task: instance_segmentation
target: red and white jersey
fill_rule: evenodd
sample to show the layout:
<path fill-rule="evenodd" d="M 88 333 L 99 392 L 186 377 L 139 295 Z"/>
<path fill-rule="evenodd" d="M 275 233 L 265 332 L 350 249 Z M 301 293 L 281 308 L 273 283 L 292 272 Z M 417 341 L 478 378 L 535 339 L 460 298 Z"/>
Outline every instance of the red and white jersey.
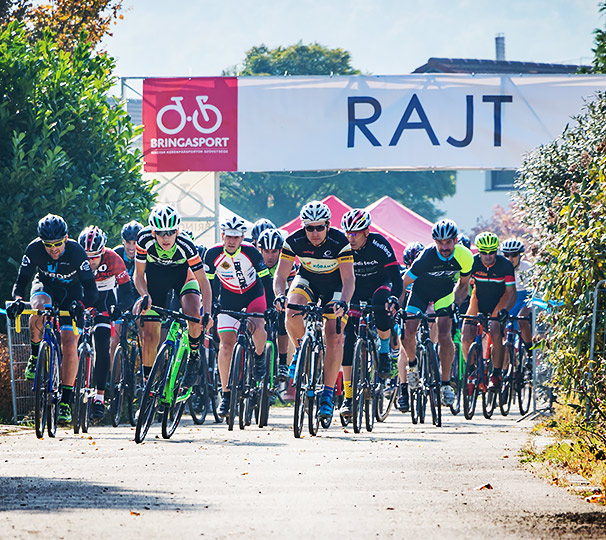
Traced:
<path fill-rule="evenodd" d="M 99 291 L 106 291 L 116 289 L 118 285 L 130 282 L 130 278 L 123 260 L 115 251 L 109 248 L 105 248 L 98 269 L 94 272 L 96 285 Z"/>
<path fill-rule="evenodd" d="M 260 253 L 250 244 L 243 242 L 236 252 L 230 255 L 224 249 L 222 243 L 209 248 L 205 256 L 205 270 L 208 278 L 212 281 L 216 276 L 226 290 L 239 294 L 246 292 L 253 287 L 259 278 L 270 275 Z"/>

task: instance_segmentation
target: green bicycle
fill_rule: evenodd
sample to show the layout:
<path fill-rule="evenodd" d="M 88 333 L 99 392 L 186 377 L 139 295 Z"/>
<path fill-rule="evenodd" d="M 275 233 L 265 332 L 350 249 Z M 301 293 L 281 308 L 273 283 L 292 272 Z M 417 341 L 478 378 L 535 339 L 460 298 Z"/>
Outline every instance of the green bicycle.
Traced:
<path fill-rule="evenodd" d="M 152 305 L 153 310 L 171 323 L 167 336 L 158 352 L 144 390 L 135 432 L 135 441 L 139 443 L 143 442 L 157 411 L 162 412 L 162 436 L 166 439 L 170 438 L 178 426 L 187 402 L 192 393 L 192 388 L 184 389 L 182 383 L 185 374 L 189 352 L 189 341 L 187 329 L 187 321 L 199 323 L 201 319 Z"/>
<path fill-rule="evenodd" d="M 466 367 L 466 360 L 461 347 L 461 335 L 462 321 L 458 312 L 453 315 L 453 341 L 455 349 L 453 362 L 451 368 L 450 379 L 451 383 L 454 383 L 455 399 L 454 403 L 449 406 L 452 414 L 456 415 L 461 411 L 461 407 Z"/>

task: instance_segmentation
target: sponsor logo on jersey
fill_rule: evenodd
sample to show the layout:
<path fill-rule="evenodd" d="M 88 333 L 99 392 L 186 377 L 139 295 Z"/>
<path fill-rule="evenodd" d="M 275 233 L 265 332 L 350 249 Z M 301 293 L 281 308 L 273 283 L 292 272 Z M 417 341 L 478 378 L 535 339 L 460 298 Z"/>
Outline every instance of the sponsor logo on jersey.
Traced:
<path fill-rule="evenodd" d="M 25 254 L 22 259 L 22 261 L 21 265 L 24 266 L 28 266 L 31 262 L 31 260 Z"/>
<path fill-rule="evenodd" d="M 90 264 L 88 260 L 84 260 L 80 266 L 80 270 L 86 272 L 91 270 Z"/>
<path fill-rule="evenodd" d="M 226 270 L 230 268 L 230 264 L 226 261 L 224 261 L 221 265 L 222 268 L 226 269 Z"/>

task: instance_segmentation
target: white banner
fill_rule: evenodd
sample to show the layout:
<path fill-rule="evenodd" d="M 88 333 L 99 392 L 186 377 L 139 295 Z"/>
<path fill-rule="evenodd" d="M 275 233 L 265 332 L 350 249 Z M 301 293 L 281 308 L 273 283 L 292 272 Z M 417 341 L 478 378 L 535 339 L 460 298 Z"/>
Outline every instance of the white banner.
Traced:
<path fill-rule="evenodd" d="M 480 75 L 409 75 L 405 76 L 309 77 L 244 77 L 238 79 L 238 152 L 237 171 L 380 169 L 515 169 L 521 165 L 524 154 L 558 137 L 572 117 L 579 114 L 585 99 L 591 99 L 597 90 L 606 90 L 606 76 L 582 75 L 544 76 L 540 75 L 508 76 Z"/>

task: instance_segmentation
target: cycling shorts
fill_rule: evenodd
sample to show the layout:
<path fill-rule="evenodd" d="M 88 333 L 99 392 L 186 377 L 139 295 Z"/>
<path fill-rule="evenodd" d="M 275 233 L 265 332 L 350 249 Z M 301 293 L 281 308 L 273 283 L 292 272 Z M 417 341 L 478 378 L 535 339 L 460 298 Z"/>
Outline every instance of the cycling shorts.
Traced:
<path fill-rule="evenodd" d="M 426 313 L 430 304 L 433 303 L 434 311 L 440 315 L 447 314 L 452 314 L 452 307 L 455 298 L 454 291 L 443 297 L 435 299 L 423 297 L 415 291 L 415 288 L 413 284 L 413 289 L 409 296 L 407 305 L 405 309 L 406 313 L 415 314 Z"/>
<path fill-rule="evenodd" d="M 304 296 L 307 302 L 317 302 L 321 297 L 323 307 L 341 299 L 341 284 L 335 289 L 334 285 L 322 283 L 313 283 L 297 274 L 293 281 L 288 292 L 289 297 L 294 294 L 300 294 Z M 326 313 L 323 318 L 330 319 L 336 319 L 335 315 L 331 313 Z M 346 322 L 346 315 L 341 319 Z"/>
<path fill-rule="evenodd" d="M 82 287 L 77 283 L 71 283 L 64 286 L 60 285 L 46 285 L 35 276 L 32 283 L 30 295 L 30 300 L 37 296 L 45 295 L 51 298 L 51 304 L 56 302 L 61 310 L 69 310 L 73 301 L 83 301 Z M 60 329 L 63 330 L 73 331 L 72 318 L 62 316 L 60 319 Z M 82 328 L 82 321 L 77 321 L 79 327 Z"/>
<path fill-rule="evenodd" d="M 159 307 L 167 308 L 170 301 L 169 293 L 173 291 L 180 298 L 187 294 L 193 294 L 200 295 L 200 290 L 198 282 L 190 268 L 186 265 L 161 267 L 156 265 L 148 264 L 145 271 L 147 282 L 147 286 L 150 297 L 151 304 L 155 305 Z M 150 309 L 143 317 L 143 321 L 150 321 L 159 322 L 161 319 L 156 312 Z"/>
<path fill-rule="evenodd" d="M 495 295 L 491 295 L 487 297 L 478 298 L 475 294 L 472 294 L 469 305 L 465 315 L 474 316 L 479 313 L 483 313 L 491 315 L 496 317 L 495 309 L 499 303 L 500 297 L 495 299 Z"/>
<path fill-rule="evenodd" d="M 530 302 L 530 296 L 529 291 L 526 290 L 522 291 L 517 291 L 517 299 L 515 304 L 510 311 L 510 315 L 514 316 L 518 315 L 522 308 L 529 306 Z"/>
<path fill-rule="evenodd" d="M 252 287 L 254 288 L 242 294 L 232 293 L 224 289 L 221 292 L 221 308 L 230 311 L 240 311 L 244 310 L 249 313 L 253 312 L 260 313 L 264 313 L 267 308 L 266 298 L 262 287 Z M 219 334 L 225 332 L 237 332 L 240 325 L 240 321 L 229 315 L 220 312 L 217 318 L 217 331 Z M 260 323 L 263 324 L 263 319 L 252 319 L 256 324 Z"/>

